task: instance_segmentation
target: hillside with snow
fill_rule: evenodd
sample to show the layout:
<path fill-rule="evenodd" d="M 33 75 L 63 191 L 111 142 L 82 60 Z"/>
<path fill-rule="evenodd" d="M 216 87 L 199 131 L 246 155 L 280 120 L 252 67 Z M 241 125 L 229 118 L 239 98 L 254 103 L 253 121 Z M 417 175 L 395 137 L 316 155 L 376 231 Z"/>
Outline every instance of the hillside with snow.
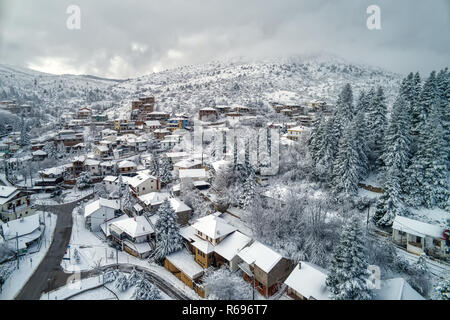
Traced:
<path fill-rule="evenodd" d="M 303 58 L 299 57 L 256 61 L 246 61 L 242 59 L 212 62 L 201 65 L 188 65 L 124 81 L 104 79 L 90 76 L 52 75 L 26 69 L 0 65 L 0 100 L 16 100 L 20 103 L 32 102 L 41 113 L 47 115 L 49 120 L 54 119 L 63 111 L 73 111 L 82 106 L 86 106 L 102 111 L 106 110 L 110 118 L 125 116 L 129 112 L 131 100 L 143 95 L 155 95 L 157 110 L 179 113 L 184 112 L 192 113 L 205 106 L 240 104 L 260 108 L 262 114 L 270 111 L 267 102 L 300 103 L 314 99 L 321 99 L 333 105 L 344 83 L 351 83 L 356 96 L 361 89 L 379 86 L 383 86 L 389 103 L 392 103 L 402 76 L 376 68 L 349 63 L 339 58 L 324 56 Z"/>

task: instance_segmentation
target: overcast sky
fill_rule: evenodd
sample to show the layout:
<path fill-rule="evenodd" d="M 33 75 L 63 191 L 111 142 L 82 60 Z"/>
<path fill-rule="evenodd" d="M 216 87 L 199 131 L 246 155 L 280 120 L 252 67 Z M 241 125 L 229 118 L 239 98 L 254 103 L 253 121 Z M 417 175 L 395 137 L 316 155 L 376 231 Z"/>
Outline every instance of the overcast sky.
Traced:
<path fill-rule="evenodd" d="M 335 54 L 349 61 L 365 63 L 401 73 L 412 71 L 428 72 L 450 65 L 450 0 L 370 0 L 308 0 L 163 0 L 132 1 L 114 0 L 103 1 L 95 0 L 37 0 L 0 0 L 0 63 L 22 66 L 50 73 L 90 74 L 115 78 L 133 77 L 181 65 L 203 63 L 223 58 L 238 57 L 259 58 L 309 54 L 318 52 Z M 81 8 L 81 30 L 70 30 L 66 27 L 67 7 L 73 4 Z M 366 10 L 373 3 L 381 8 L 381 30 L 369 30 L 366 25 L 367 15 Z"/>

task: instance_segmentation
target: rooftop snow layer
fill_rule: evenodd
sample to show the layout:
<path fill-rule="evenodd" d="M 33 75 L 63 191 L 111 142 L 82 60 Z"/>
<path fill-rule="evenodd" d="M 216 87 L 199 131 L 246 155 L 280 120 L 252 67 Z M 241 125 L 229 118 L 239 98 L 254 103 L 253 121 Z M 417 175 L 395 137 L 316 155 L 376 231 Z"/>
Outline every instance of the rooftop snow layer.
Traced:
<path fill-rule="evenodd" d="M 284 283 L 288 286 L 308 299 L 312 297 L 316 300 L 330 300 L 329 296 L 331 293 L 328 289 L 326 285 L 327 272 L 319 267 L 309 263 L 301 261 L 300 264 L 295 267 Z"/>

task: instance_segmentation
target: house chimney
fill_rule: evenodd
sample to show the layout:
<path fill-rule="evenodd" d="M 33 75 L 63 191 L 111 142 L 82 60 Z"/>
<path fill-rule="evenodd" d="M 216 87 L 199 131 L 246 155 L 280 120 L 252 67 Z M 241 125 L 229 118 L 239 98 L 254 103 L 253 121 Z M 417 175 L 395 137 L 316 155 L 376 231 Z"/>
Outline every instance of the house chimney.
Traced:
<path fill-rule="evenodd" d="M 298 265 L 298 269 L 301 269 L 301 262 L 299 262 Z"/>

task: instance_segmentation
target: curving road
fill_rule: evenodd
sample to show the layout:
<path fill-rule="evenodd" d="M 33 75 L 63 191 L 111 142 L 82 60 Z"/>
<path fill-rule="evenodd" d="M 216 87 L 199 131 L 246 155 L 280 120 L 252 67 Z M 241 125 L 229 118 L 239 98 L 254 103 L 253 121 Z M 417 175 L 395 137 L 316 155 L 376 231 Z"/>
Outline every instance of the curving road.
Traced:
<path fill-rule="evenodd" d="M 73 273 L 65 273 L 61 267 L 61 262 L 63 257 L 70 242 L 73 221 L 72 216 L 72 212 L 78 202 L 68 203 L 69 204 L 54 205 L 38 206 L 39 210 L 46 210 L 55 213 L 57 217 L 53 240 L 44 258 L 33 274 L 15 298 L 17 300 L 39 300 L 42 294 L 56 289 L 66 285 L 68 279 Z M 187 300 L 191 299 L 181 290 L 168 284 L 165 280 L 153 271 L 144 267 L 138 266 L 131 264 L 118 264 L 119 271 L 130 272 L 135 268 L 136 270 L 144 273 L 145 277 L 168 295 L 174 299 Z M 101 266 L 100 270 L 94 270 L 86 271 L 81 273 L 81 279 L 98 275 L 101 271 L 115 267 L 118 265 Z"/>
<path fill-rule="evenodd" d="M 35 271 L 21 290 L 16 297 L 16 300 L 39 300 L 42 293 L 51 290 L 51 288 L 62 286 L 66 284 L 67 279 L 70 275 L 63 272 L 60 264 L 70 241 L 72 226 L 72 210 L 76 207 L 76 203 L 72 203 L 59 205 L 45 206 L 46 210 L 50 211 L 57 215 L 57 219 L 52 242 L 44 258 Z M 38 209 L 43 209 L 43 206 L 38 206 Z"/>

